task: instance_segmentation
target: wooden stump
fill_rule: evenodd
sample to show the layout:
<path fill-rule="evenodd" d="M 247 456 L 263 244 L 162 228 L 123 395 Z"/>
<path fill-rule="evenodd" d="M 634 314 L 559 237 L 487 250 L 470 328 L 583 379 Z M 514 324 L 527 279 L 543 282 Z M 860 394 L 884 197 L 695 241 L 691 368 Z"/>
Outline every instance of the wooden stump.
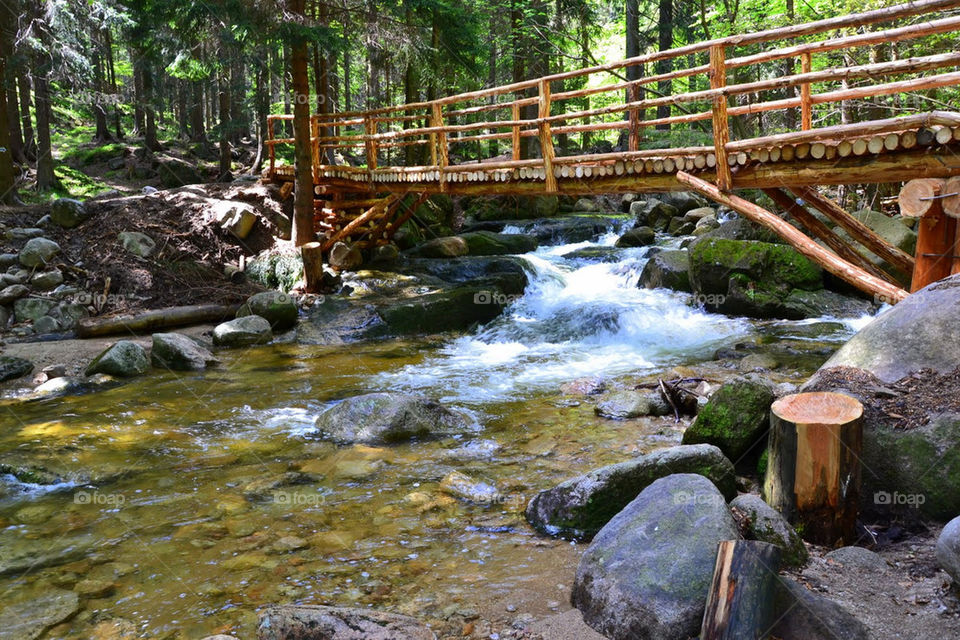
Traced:
<path fill-rule="evenodd" d="M 771 406 L 768 464 L 764 486 L 765 500 L 799 528 L 804 539 L 816 544 L 831 545 L 854 542 L 860 490 L 860 455 L 862 444 L 862 405 L 855 399 L 839 393 L 802 393 L 783 397 Z"/>
<path fill-rule="evenodd" d="M 955 260 L 958 229 L 957 220 L 945 213 L 944 195 L 948 194 L 945 181 L 937 179 L 916 179 L 909 182 L 903 187 L 898 198 L 902 215 L 919 218 L 917 226 L 918 236 L 915 257 L 916 262 L 911 283 L 911 292 L 917 291 L 934 282 L 960 271 L 960 260 Z"/>
<path fill-rule="evenodd" d="M 319 242 L 311 242 L 300 246 L 304 268 L 305 288 L 306 292 L 313 293 L 318 293 L 322 291 L 323 284 L 323 261 L 322 244 Z"/>
<path fill-rule="evenodd" d="M 700 640 L 731 640 L 767 638 L 774 623 L 774 596 L 780 561 L 780 549 L 775 545 L 759 541 L 727 540 L 719 542 L 714 574 L 707 600 L 700 636 Z"/>

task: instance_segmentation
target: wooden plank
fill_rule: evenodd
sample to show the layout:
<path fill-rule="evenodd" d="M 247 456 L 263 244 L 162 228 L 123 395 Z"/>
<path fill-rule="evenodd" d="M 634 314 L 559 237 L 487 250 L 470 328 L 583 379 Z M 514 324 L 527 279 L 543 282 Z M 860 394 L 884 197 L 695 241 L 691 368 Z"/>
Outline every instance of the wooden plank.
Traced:
<path fill-rule="evenodd" d="M 718 543 L 717 554 L 713 576 L 706 603 L 699 640 L 738 640 L 767 638 L 775 620 L 775 588 L 777 583 L 781 552 L 778 546 L 761 541 L 743 540 L 726 540 Z"/>
<path fill-rule="evenodd" d="M 512 160 L 516 162 L 521 160 L 521 151 L 520 142 L 521 134 L 519 125 L 514 125 L 511 132 L 512 146 Z M 512 108 L 511 117 L 513 121 L 520 121 L 520 105 L 514 104 Z"/>
<path fill-rule="evenodd" d="M 729 142 L 729 119 L 727 113 L 727 96 L 720 95 L 713 98 L 713 123 L 714 151 L 718 159 L 717 168 L 717 187 L 722 191 L 728 191 L 732 186 L 732 175 L 727 158 L 726 150 Z M 725 52 L 723 45 L 716 45 L 710 48 L 710 78 L 711 88 L 718 89 L 726 86 L 726 69 L 724 64 Z"/>
<path fill-rule="evenodd" d="M 883 280 L 846 261 L 814 242 L 808 237 L 785 221 L 759 206 L 734 195 L 721 192 L 718 187 L 684 172 L 677 172 L 676 177 L 679 182 L 718 202 L 742 214 L 747 218 L 772 230 L 803 254 L 829 272 L 872 296 L 882 296 L 893 303 L 898 302 L 907 296 L 906 291 Z"/>

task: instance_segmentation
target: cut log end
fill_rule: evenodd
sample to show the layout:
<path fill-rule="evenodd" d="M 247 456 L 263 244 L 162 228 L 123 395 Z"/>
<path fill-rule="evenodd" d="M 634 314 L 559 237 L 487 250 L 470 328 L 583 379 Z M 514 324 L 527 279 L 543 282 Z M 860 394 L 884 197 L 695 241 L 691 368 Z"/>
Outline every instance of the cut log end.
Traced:
<path fill-rule="evenodd" d="M 901 214 L 906 217 L 922 217 L 931 211 L 936 197 L 943 192 L 944 181 L 939 179 L 924 179 L 910 180 L 902 189 L 898 198 Z"/>
<path fill-rule="evenodd" d="M 860 402 L 853 398 L 844 394 L 829 392 L 816 392 L 790 395 L 782 398 L 773 403 L 771 409 L 777 416 L 786 421 L 799 424 L 843 425 L 860 418 L 863 412 L 863 408 Z"/>
<path fill-rule="evenodd" d="M 947 180 L 941 193 L 944 196 L 942 200 L 942 206 L 944 213 L 953 218 L 960 218 L 960 176 L 956 176 Z"/>

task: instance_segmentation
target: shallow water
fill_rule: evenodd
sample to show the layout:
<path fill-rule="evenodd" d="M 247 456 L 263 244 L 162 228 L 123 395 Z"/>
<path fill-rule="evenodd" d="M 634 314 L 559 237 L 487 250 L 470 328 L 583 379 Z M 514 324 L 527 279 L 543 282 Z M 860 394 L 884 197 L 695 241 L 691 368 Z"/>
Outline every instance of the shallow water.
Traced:
<path fill-rule="evenodd" d="M 87 589 L 90 595 L 81 614 L 53 631 L 50 637 L 89 638 L 96 624 L 120 618 L 131 624 L 139 638 L 194 638 L 220 631 L 253 638 L 256 608 L 274 601 L 379 606 L 431 619 L 470 611 L 529 590 L 530 611 L 546 614 L 550 601 L 565 602 L 579 548 L 536 536 L 522 521 L 525 502 L 537 491 L 577 473 L 677 442 L 681 428 L 668 418 L 616 422 L 595 418 L 592 404 L 559 395 L 559 384 L 585 375 L 626 379 L 711 360 L 716 348 L 740 341 L 761 341 L 797 354 L 787 369 L 795 375 L 813 370 L 853 330 L 854 322 L 752 322 L 704 313 L 688 305 L 689 295 L 637 289 L 636 283 L 649 249 L 622 250 L 608 263 L 563 257 L 592 243 L 542 248 L 528 256 L 532 286 L 499 319 L 469 335 L 324 347 L 285 344 L 222 352 L 223 367 L 200 374 L 152 374 L 133 383 L 95 394 L 0 408 L 0 450 L 4 463 L 34 463 L 69 476 L 73 482 L 50 489 L 4 481 L 0 501 L 0 561 L 16 568 L 0 578 L 0 593 L 4 602 L 33 596 L 50 587 Z M 338 399 L 370 391 L 400 389 L 422 393 L 470 411 L 478 427 L 458 437 L 388 447 L 336 447 L 311 437 L 313 418 Z M 505 498 L 497 504 L 465 504 L 443 496 L 436 490 L 441 477 L 456 469 L 498 486 Z M 544 591 L 545 566 L 567 580 Z M 100 594 L 91 580 L 115 584 L 112 591 Z M 616 233 L 594 244 L 612 246 Z"/>

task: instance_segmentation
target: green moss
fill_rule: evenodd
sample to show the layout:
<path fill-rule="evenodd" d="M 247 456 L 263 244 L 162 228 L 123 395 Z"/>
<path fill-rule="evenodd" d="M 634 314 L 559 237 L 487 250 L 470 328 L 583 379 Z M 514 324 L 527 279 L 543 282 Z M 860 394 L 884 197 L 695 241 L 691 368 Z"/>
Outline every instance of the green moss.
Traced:
<path fill-rule="evenodd" d="M 757 467 L 757 473 L 760 478 L 764 478 L 768 467 L 768 449 L 764 449 L 760 456 L 758 460 Z"/>
<path fill-rule="evenodd" d="M 760 441 L 767 428 L 768 412 L 773 399 L 772 391 L 766 385 L 746 379 L 738 379 L 726 384 L 717 391 L 703 408 L 692 425 L 685 431 L 682 444 L 695 444 L 704 443 L 716 445 L 735 463 L 741 461 Z"/>
<path fill-rule="evenodd" d="M 110 143 L 91 147 L 79 147 L 66 152 L 63 156 L 64 160 L 81 166 L 85 166 L 102 163 L 106 162 L 123 154 L 127 147 L 124 143 Z"/>

